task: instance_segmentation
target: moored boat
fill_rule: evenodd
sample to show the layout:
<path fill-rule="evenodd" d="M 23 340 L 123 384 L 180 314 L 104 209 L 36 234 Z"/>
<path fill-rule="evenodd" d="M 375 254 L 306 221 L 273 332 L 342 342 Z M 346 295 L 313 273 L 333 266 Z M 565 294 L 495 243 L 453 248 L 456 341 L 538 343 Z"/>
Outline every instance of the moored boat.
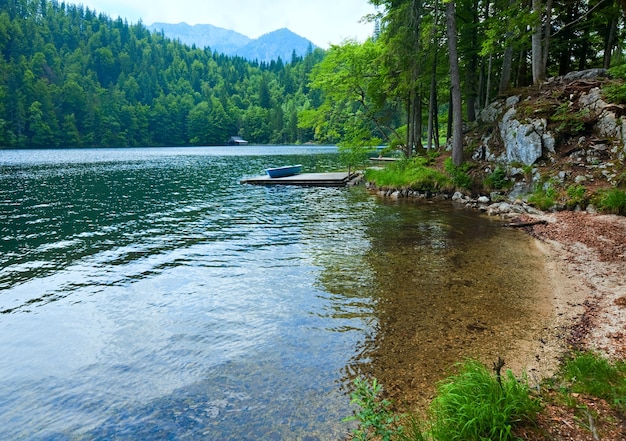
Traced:
<path fill-rule="evenodd" d="M 275 178 L 291 176 L 299 173 L 302 169 L 302 165 L 298 164 L 299 165 L 294 165 L 278 167 L 270 168 L 265 169 L 266 173 L 268 174 L 270 178 Z"/>

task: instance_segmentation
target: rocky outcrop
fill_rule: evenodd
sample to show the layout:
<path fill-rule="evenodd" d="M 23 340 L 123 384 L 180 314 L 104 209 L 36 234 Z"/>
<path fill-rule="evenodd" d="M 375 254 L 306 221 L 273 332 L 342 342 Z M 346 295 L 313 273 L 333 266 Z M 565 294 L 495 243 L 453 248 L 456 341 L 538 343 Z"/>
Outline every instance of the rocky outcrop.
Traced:
<path fill-rule="evenodd" d="M 521 104 L 530 105 L 524 101 L 533 99 L 519 95 L 496 101 L 479 113 L 478 122 L 483 125 L 494 124 L 500 139 L 495 140 L 493 129 L 483 136 L 473 156 L 474 160 L 486 160 L 505 164 L 518 163 L 528 166 L 535 164 L 540 158 L 548 158 L 556 153 L 557 141 L 561 136 L 558 126 L 550 126 L 549 117 L 532 117 L 521 115 L 518 109 Z M 604 69 L 592 69 L 587 71 L 573 72 L 563 77 L 552 79 L 544 86 L 545 90 L 551 87 L 570 87 L 579 93 L 571 93 L 571 101 L 567 109 L 572 114 L 572 118 L 584 116 L 585 121 L 594 121 L 590 131 L 604 143 L 602 149 L 607 149 L 612 158 L 623 161 L 626 154 L 626 107 L 607 103 L 602 98 L 600 87 L 591 87 L 585 90 L 590 80 L 608 75 Z M 575 81 L 580 87 L 571 86 Z M 581 138 L 581 144 L 588 140 Z"/>
<path fill-rule="evenodd" d="M 451 194 L 436 194 L 405 189 L 380 189 L 371 184 L 367 187 L 381 197 L 394 199 L 409 198 L 447 199 L 494 216 L 508 217 L 524 214 L 536 215 L 540 212 L 528 204 L 530 194 L 542 189 L 548 194 L 547 203 L 553 203 L 549 210 L 575 209 L 592 212 L 596 210 L 589 196 L 611 187 L 617 187 L 626 183 L 626 105 L 606 103 L 601 88 L 606 81 L 606 70 L 595 69 L 588 71 L 570 73 L 566 76 L 552 79 L 540 87 L 528 88 L 522 93 L 495 101 L 480 113 L 477 124 L 466 133 L 465 144 L 476 146 L 470 171 L 474 184 L 471 192 Z"/>
<path fill-rule="evenodd" d="M 580 104 L 596 121 L 594 125 L 594 132 L 598 137 L 618 141 L 614 147 L 613 153 L 616 153 L 618 159 L 623 161 L 626 153 L 626 106 L 605 103 L 602 97 L 600 89 L 596 87 L 581 96 L 578 100 Z"/>
<path fill-rule="evenodd" d="M 504 115 L 499 124 L 500 134 L 504 144 L 506 162 L 511 163 L 519 162 L 525 165 L 530 165 L 534 164 L 536 160 L 543 156 L 545 150 L 554 153 L 554 147 L 555 143 L 554 136 L 548 132 L 546 118 L 541 118 L 531 119 L 526 122 L 521 122 L 516 116 L 516 108 L 511 108 Z"/>

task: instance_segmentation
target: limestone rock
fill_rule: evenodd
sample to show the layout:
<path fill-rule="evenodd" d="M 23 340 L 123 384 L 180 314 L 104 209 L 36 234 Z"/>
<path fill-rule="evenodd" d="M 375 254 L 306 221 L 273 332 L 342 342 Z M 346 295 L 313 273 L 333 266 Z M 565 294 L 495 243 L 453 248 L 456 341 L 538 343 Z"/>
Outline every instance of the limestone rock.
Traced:
<path fill-rule="evenodd" d="M 505 114 L 500 124 L 500 133 L 504 142 L 506 153 L 505 153 L 507 162 L 520 162 L 527 165 L 531 165 L 539 158 L 543 155 L 544 136 L 554 151 L 554 138 L 548 134 L 546 128 L 548 122 L 544 119 L 536 119 L 532 120 L 528 123 L 522 124 L 516 117 L 516 112 L 515 108 L 511 108 Z"/>

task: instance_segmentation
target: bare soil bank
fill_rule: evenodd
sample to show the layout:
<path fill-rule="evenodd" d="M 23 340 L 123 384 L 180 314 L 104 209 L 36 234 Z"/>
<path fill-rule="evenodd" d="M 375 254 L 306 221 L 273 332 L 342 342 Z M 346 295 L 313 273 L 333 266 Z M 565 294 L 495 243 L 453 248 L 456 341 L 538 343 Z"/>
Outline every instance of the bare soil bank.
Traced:
<path fill-rule="evenodd" d="M 623 359 L 626 355 L 626 217 L 610 215 L 595 215 L 582 212 L 560 212 L 541 216 L 547 223 L 528 227 L 529 233 L 541 241 L 540 245 L 545 251 L 548 272 L 555 286 L 555 312 L 559 315 L 567 316 L 570 323 L 565 322 L 569 329 L 566 341 L 569 346 L 578 349 L 588 349 L 597 351 L 610 357 Z"/>

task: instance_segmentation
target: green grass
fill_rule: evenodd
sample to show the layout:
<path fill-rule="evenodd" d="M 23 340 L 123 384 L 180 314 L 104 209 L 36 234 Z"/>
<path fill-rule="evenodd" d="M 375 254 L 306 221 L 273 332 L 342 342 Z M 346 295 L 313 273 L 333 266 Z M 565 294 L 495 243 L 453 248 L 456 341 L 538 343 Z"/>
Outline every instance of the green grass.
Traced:
<path fill-rule="evenodd" d="M 552 208 L 556 203 L 558 196 L 558 192 L 555 187 L 551 182 L 541 187 L 528 197 L 528 202 L 541 210 L 548 210 Z"/>
<path fill-rule="evenodd" d="M 586 188 L 582 185 L 573 185 L 568 187 L 567 187 L 566 191 L 568 199 L 566 204 L 567 208 L 572 209 L 576 208 L 578 206 L 584 209 L 588 204 L 588 200 L 586 192 Z"/>
<path fill-rule="evenodd" d="M 446 172 L 451 178 L 455 186 L 461 188 L 466 189 L 470 189 L 472 185 L 472 180 L 468 173 L 470 166 L 468 163 L 464 163 L 460 166 L 455 166 L 453 163 L 452 158 L 448 157 L 444 162 L 444 168 Z"/>
<path fill-rule="evenodd" d="M 626 215 L 626 192 L 616 188 L 614 188 L 598 193 L 597 199 L 598 208 L 602 211 L 608 213 L 622 215 Z"/>
<path fill-rule="evenodd" d="M 409 189 L 419 191 L 427 191 L 431 192 L 442 191 L 449 191 L 453 188 L 453 184 L 450 178 L 441 172 L 429 167 L 430 159 L 426 157 L 418 157 L 394 162 L 383 169 L 368 169 L 364 177 L 370 182 L 374 183 L 381 188 L 388 188 Z"/>
<path fill-rule="evenodd" d="M 620 361 L 613 363 L 606 359 L 592 352 L 585 352 L 577 354 L 572 358 L 566 361 L 563 367 L 562 377 L 565 382 L 570 385 L 566 388 L 571 392 L 589 395 L 607 400 L 609 404 L 623 412 L 626 412 L 626 362 Z"/>
<path fill-rule="evenodd" d="M 436 396 L 430 406 L 430 419 L 422 420 L 412 415 L 399 415 L 392 413 L 390 401 L 381 398 L 382 387 L 375 379 L 371 382 L 363 379 L 355 379 L 355 391 L 351 394 L 352 402 L 360 407 L 349 420 L 357 420 L 360 425 L 353 433 L 353 439 L 359 440 L 410 441 L 462 441 L 515 440 L 513 432 L 516 427 L 533 423 L 541 409 L 541 400 L 555 405 L 578 408 L 579 404 L 572 394 L 581 394 L 604 399 L 616 410 L 626 413 L 626 361 L 611 362 L 594 352 L 573 353 L 563 362 L 559 374 L 545 383 L 540 396 L 532 394 L 525 377 L 517 378 L 508 370 L 499 381 L 492 371 L 479 362 L 471 360 L 459 365 L 459 373 L 439 383 Z M 556 401 L 551 391 L 557 391 Z"/>
<path fill-rule="evenodd" d="M 458 440 L 506 440 L 513 439 L 512 431 L 513 425 L 532 421 L 540 408 L 538 400 L 530 396 L 526 378 L 519 380 L 508 370 L 499 383 L 486 367 L 478 362 L 470 360 L 463 364 L 459 374 L 450 378 L 439 385 L 437 396 L 432 403 L 433 424 L 432 435 L 437 441 Z"/>
<path fill-rule="evenodd" d="M 500 166 L 497 166 L 494 171 L 490 173 L 484 181 L 484 186 L 489 189 L 496 190 L 510 189 L 514 185 L 513 181 L 508 178 L 506 169 Z"/>

